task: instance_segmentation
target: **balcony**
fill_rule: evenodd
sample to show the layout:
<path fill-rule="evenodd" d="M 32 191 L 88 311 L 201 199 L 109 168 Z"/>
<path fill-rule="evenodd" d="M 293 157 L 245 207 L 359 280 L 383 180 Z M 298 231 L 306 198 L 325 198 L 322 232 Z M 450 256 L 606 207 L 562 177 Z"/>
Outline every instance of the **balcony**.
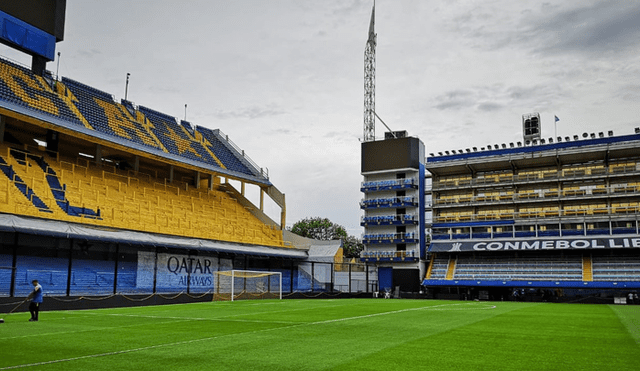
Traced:
<path fill-rule="evenodd" d="M 640 168 L 635 164 L 625 164 L 623 165 L 612 165 L 608 168 L 600 167 L 585 169 L 566 169 L 559 171 L 551 171 L 513 175 L 501 174 L 471 179 L 467 178 L 454 179 L 434 180 L 431 187 L 432 191 L 441 190 L 467 188 L 475 188 L 487 186 L 491 187 L 518 184 L 525 184 L 564 181 L 577 181 L 585 179 L 594 180 L 608 177 L 612 178 L 635 175 L 640 175 Z"/>
<path fill-rule="evenodd" d="M 417 189 L 419 184 L 418 180 L 415 178 L 405 178 L 403 179 L 372 181 L 361 182 L 361 192 L 370 192 L 390 190 Z"/>
<path fill-rule="evenodd" d="M 508 210 L 473 214 L 469 213 L 451 214 L 433 216 L 433 223 L 471 222 L 480 221 L 514 220 L 529 219 L 565 218 L 582 217 L 610 217 L 626 215 L 636 215 L 640 214 L 640 205 L 624 204 L 618 204 L 618 205 L 576 209 L 542 208 L 523 210 L 516 212 Z"/>
<path fill-rule="evenodd" d="M 363 226 L 392 225 L 418 225 L 418 218 L 416 215 L 408 214 L 404 214 L 402 215 L 391 215 L 371 216 L 367 216 L 361 217 L 360 225 Z"/>
<path fill-rule="evenodd" d="M 389 261 L 415 261 L 419 260 L 419 252 L 416 248 L 415 250 L 400 251 L 394 250 L 368 250 L 362 251 L 360 256 L 360 260 L 364 262 Z"/>
<path fill-rule="evenodd" d="M 368 234 L 363 235 L 362 241 L 364 245 L 383 244 L 390 244 L 413 243 L 419 243 L 419 238 L 417 234 L 413 232 L 409 232 L 407 233 L 390 233 Z"/>
<path fill-rule="evenodd" d="M 419 204 L 417 198 L 409 196 L 403 197 L 394 197 L 371 199 L 365 199 L 360 201 L 360 209 L 389 208 L 417 207 Z"/>
<path fill-rule="evenodd" d="M 466 206 L 481 206 L 486 205 L 512 203 L 549 202 L 549 201 L 608 198 L 619 198 L 640 195 L 640 185 L 634 184 L 619 184 L 606 187 L 593 187 L 585 189 L 566 189 L 562 190 L 554 189 L 549 189 L 533 190 L 518 192 L 512 192 L 508 191 L 500 194 L 486 194 L 473 196 L 469 194 L 452 197 L 448 197 L 433 199 L 433 204 L 435 208 L 442 208 Z"/>

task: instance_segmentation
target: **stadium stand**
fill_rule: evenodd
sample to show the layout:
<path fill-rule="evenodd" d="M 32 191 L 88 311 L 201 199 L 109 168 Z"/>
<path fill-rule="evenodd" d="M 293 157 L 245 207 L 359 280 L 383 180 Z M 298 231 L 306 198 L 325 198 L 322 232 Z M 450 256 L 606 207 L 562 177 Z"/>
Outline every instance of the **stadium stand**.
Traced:
<path fill-rule="evenodd" d="M 429 250 L 430 260 L 423 284 L 437 296 L 466 295 L 495 299 L 512 297 L 523 289 L 539 290 L 566 289 L 582 295 L 608 296 L 601 290 L 615 291 L 621 297 L 631 290 L 640 289 L 639 261 L 640 253 L 640 191 L 638 180 L 640 173 L 640 133 L 621 136 L 596 137 L 550 144 L 536 144 L 513 148 L 502 148 L 428 157 L 426 166 L 432 187 L 425 192 L 433 201 L 424 211 L 432 214 L 430 226 L 432 234 Z"/>
<path fill-rule="evenodd" d="M 284 197 L 269 180 L 267 175 L 221 132 L 177 120 L 167 114 L 123 100 L 119 104 L 112 95 L 69 78 L 53 79 L 48 72 L 41 76 L 16 63 L 0 58 L 0 231 L 3 235 L 0 246 L 0 296 L 20 296 L 29 293 L 31 279 L 38 278 L 46 288 L 47 295 L 105 295 L 117 292 L 130 294 L 187 290 L 196 293 L 212 289 L 211 270 L 234 266 L 233 259 L 238 257 L 277 256 L 289 260 L 283 274 L 292 291 L 295 281 L 313 288 L 314 283 L 301 272 L 297 278 L 296 261 L 307 257 L 306 250 L 297 248 L 283 239 Z M 245 183 L 257 187 L 283 209 L 280 225 L 264 214 L 262 204 L 255 206 L 244 195 Z M 150 265 L 147 256 L 157 256 L 165 262 L 164 268 Z M 206 269 L 184 265 L 201 259 Z M 182 259 L 179 267 L 165 263 L 169 259 Z M 240 182 L 241 188 L 237 190 L 230 181 Z M 253 268 L 244 261 L 242 268 Z"/>
<path fill-rule="evenodd" d="M 236 201 L 242 195 L 232 192 L 228 185 L 220 184 L 214 189 L 199 190 L 180 183 L 169 184 L 151 177 L 135 177 L 114 167 L 98 166 L 88 162 L 78 166 L 79 158 L 52 158 L 45 152 L 32 151 L 27 153 L 3 144 L 0 148 L 0 162 L 6 181 L 0 183 L 0 194 L 7 195 L 6 200 L 0 207 L 4 212 L 96 224 L 111 227 L 210 239 L 279 246 L 283 244 L 281 235 L 276 229 L 265 225 L 247 209 Z M 19 191 L 23 197 L 17 197 Z"/>
<path fill-rule="evenodd" d="M 6 202 L 0 205 L 3 212 L 72 221 L 94 223 L 105 226 L 229 241 L 283 246 L 281 234 L 276 227 L 266 225 L 237 200 L 242 196 L 223 183 L 219 177 L 209 179 L 209 189 L 203 189 L 178 180 L 167 181 L 166 177 L 155 177 L 153 172 L 137 173 L 67 154 L 50 152 L 45 149 L 29 145 L 30 137 L 17 139 L 18 134 L 12 132 L 14 144 L 5 142 L 0 146 L 0 167 L 4 175 L 1 192 Z M 128 102 L 116 103 L 112 95 L 68 78 L 62 78 L 62 82 L 49 82 L 25 68 L 5 60 L 0 60 L 0 100 L 10 102 L 104 134 L 108 137 L 124 139 L 130 143 L 157 149 L 188 161 L 200 162 L 220 170 L 232 170 L 221 175 L 237 173 L 239 177 L 262 175 L 259 171 L 251 171 L 244 160 L 212 130 L 198 127 L 199 131 L 179 125 L 173 117 L 145 107 L 136 108 Z"/>

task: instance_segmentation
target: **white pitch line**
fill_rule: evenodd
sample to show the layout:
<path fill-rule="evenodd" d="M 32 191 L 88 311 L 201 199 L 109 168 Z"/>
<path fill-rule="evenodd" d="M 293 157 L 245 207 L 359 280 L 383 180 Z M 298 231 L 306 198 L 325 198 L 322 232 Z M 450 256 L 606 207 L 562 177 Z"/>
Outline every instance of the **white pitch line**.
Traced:
<path fill-rule="evenodd" d="M 251 320 L 235 319 L 231 319 L 227 317 L 213 318 L 189 317 L 167 316 L 138 315 L 134 314 L 105 314 L 111 316 L 129 317 L 140 318 L 165 319 L 175 320 L 198 321 L 211 321 L 222 322 L 220 321 L 229 322 L 235 322 L 258 323 L 269 323 L 286 324 L 290 324 L 295 323 L 290 321 L 271 321 Z"/>
<path fill-rule="evenodd" d="M 376 313 L 367 315 L 358 316 L 306 323 L 298 323 L 287 326 L 278 327 L 247 332 L 229 334 L 197 339 L 188 340 L 170 343 L 152 345 L 145 347 L 95 354 L 63 359 L 28 364 L 18 365 L 0 368 L 0 370 L 6 370 L 38 366 L 66 362 L 70 362 L 79 360 L 125 354 L 167 347 L 176 346 L 217 339 L 230 336 L 252 334 L 291 328 L 334 323 L 355 320 L 414 311 L 423 310 L 440 310 L 444 307 L 464 305 L 475 305 L 471 303 L 460 304 L 457 303 L 453 304 L 446 304 L 405 309 L 387 312 Z M 494 309 L 498 306 L 495 305 L 491 306 L 485 306 L 477 308 L 463 308 L 462 310 L 479 310 Z M 456 308 L 453 310 L 461 310 Z"/>

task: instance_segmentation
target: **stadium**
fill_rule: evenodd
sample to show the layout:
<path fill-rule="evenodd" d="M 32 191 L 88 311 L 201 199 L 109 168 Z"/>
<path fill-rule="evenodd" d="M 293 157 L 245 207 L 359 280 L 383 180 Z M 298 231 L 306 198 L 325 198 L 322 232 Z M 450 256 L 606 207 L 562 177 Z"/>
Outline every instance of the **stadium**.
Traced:
<path fill-rule="evenodd" d="M 33 57 L 31 67 L 0 57 L 0 288 L 2 370 L 23 368 L 72 369 L 365 369 L 598 369 L 632 370 L 637 366 L 640 320 L 632 296 L 640 289 L 640 127 L 624 134 L 586 133 L 569 137 L 542 138 L 539 114 L 522 115 L 522 141 L 428 154 L 424 141 L 404 131 L 387 130 L 382 140 L 375 137 L 375 81 L 375 38 L 373 10 L 365 52 L 365 123 L 361 148 L 360 220 L 365 248 L 356 261 L 342 258 L 342 241 L 315 241 L 287 232 L 285 195 L 271 182 L 269 175 L 221 130 L 195 124 L 132 101 L 46 69 L 54 61 L 56 43 L 64 39 L 65 0 L 31 0 L 0 5 L 0 43 Z M 35 279 L 47 290 L 42 322 L 26 324 L 27 299 Z M 279 221 L 265 213 L 265 200 L 279 207 Z M 248 188 L 259 189 L 260 201 L 255 203 L 246 196 Z"/>
<path fill-rule="evenodd" d="M 103 302 L 76 301 L 73 306 L 92 305 L 132 304 L 130 298 L 158 294 L 146 303 L 163 302 L 162 294 L 170 294 L 172 300 L 209 300 L 217 282 L 213 277 L 216 271 L 241 270 L 274 273 L 261 279 L 261 289 L 241 287 L 259 297 L 310 292 L 331 294 L 369 292 L 376 287 L 375 267 L 341 261 L 340 241 L 314 241 L 291 234 L 285 228 L 286 208 L 285 197 L 269 179 L 267 171 L 259 166 L 224 133 L 191 123 L 124 99 L 117 101 L 113 95 L 69 78 L 55 75 L 43 67 L 55 58 L 55 43 L 63 39 L 64 1 L 50 1 L 41 14 L 30 13 L 31 2 L 6 7 L 3 13 L 5 29 L 4 43 L 33 56 L 31 68 L 5 59 L 0 60 L 0 145 L 2 250 L 0 254 L 0 295 L 5 299 L 26 296 L 31 290 L 31 281 L 36 278 L 47 287 L 47 295 L 53 297 L 103 297 Z M 265 198 L 279 207 L 281 218 L 275 222 L 264 211 Z M 251 187 L 260 190 L 260 203 L 254 205 L 244 194 Z M 51 29 L 32 26 L 45 17 L 50 17 Z M 68 301 L 61 300 L 50 307 L 64 307 Z"/>

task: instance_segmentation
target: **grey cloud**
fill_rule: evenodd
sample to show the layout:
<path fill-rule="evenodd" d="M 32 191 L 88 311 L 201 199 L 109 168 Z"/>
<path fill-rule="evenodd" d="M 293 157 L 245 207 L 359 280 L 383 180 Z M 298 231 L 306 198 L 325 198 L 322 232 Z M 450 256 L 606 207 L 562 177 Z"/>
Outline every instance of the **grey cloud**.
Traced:
<path fill-rule="evenodd" d="M 440 110 L 456 109 L 465 108 L 471 106 L 475 104 L 475 96 L 474 92 L 466 90 L 453 90 L 439 96 L 435 99 L 437 103 L 433 106 Z"/>
<path fill-rule="evenodd" d="M 640 99 L 640 85 L 635 84 L 637 85 L 630 85 L 622 86 L 618 92 L 617 91 L 616 97 L 618 97 L 626 101 L 634 102 L 638 102 Z"/>
<path fill-rule="evenodd" d="M 90 49 L 80 49 L 75 53 L 80 56 L 90 58 L 95 56 L 99 56 L 103 54 L 100 50 L 93 48 Z"/>
<path fill-rule="evenodd" d="M 496 12 L 490 6 L 478 6 L 453 18 L 451 24 L 446 26 L 463 35 L 473 47 L 491 50 L 509 48 L 515 51 L 522 49 L 534 54 L 549 53 L 585 53 L 595 57 L 602 54 L 619 54 L 629 51 L 635 53 L 634 46 L 640 45 L 640 2 L 621 0 L 606 0 L 593 3 L 576 2 L 578 5 L 569 10 L 561 10 L 559 6 L 543 4 L 538 9 L 523 9 L 520 13 L 507 16 L 502 12 Z"/>
<path fill-rule="evenodd" d="M 217 110 L 214 112 L 214 116 L 220 119 L 239 118 L 255 119 L 259 118 L 277 116 L 282 115 L 287 113 L 279 108 L 252 106 L 254 107 L 247 107 L 231 111 L 223 110 Z"/>
<path fill-rule="evenodd" d="M 504 86 L 500 84 L 485 86 L 474 87 L 464 90 L 456 90 L 448 92 L 436 97 L 434 101 L 433 107 L 439 110 L 454 110 L 473 109 L 485 112 L 501 110 L 508 106 L 521 106 L 542 108 L 542 105 L 547 105 L 557 97 L 565 94 L 563 89 L 559 85 L 547 83 L 549 84 L 539 84 L 528 86 Z"/>
<path fill-rule="evenodd" d="M 594 53 L 617 53 L 638 44 L 640 39 L 640 3 L 628 1 L 603 1 L 591 6 L 587 6 L 556 14 L 548 18 L 541 17 L 538 25 L 525 32 L 525 37 L 536 38 L 545 45 L 538 46 L 540 51 L 572 51 Z"/>
<path fill-rule="evenodd" d="M 478 104 L 477 109 L 481 111 L 487 111 L 485 112 L 491 111 L 495 111 L 501 109 L 503 106 L 499 104 L 490 102 L 486 102 Z"/>

